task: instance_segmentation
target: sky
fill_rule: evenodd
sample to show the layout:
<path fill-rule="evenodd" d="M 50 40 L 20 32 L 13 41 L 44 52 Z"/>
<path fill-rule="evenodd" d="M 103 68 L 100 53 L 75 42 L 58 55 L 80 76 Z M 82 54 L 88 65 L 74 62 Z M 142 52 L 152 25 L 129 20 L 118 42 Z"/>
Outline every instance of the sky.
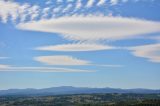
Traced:
<path fill-rule="evenodd" d="M 160 0 L 0 0 L 0 90 L 17 88 L 21 89 L 26 88 L 44 88 L 62 86 L 89 87 L 95 87 L 102 88 L 100 87 L 123 88 L 127 89 L 130 88 L 137 88 L 160 89 L 160 16 L 159 12 L 160 8 Z"/>

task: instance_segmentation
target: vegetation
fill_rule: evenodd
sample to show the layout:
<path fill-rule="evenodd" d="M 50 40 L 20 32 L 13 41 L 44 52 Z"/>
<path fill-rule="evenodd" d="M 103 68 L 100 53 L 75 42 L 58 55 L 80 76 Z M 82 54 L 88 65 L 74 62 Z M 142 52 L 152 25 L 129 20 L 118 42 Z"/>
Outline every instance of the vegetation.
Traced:
<path fill-rule="evenodd" d="M 112 94 L 86 94 L 70 95 L 66 95 L 48 96 L 32 96 L 28 97 L 24 96 L 6 96 L 0 97 L 0 106 L 160 106 L 160 94 L 119 94 L 116 93 Z"/>

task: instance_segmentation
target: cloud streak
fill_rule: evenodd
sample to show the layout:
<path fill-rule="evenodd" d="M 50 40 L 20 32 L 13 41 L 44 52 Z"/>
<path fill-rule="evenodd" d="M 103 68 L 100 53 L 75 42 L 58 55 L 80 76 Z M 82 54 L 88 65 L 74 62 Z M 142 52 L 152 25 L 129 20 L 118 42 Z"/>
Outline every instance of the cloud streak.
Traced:
<path fill-rule="evenodd" d="M 119 68 L 123 67 L 123 65 L 107 64 L 94 64 L 93 62 L 85 60 L 74 58 L 76 57 L 73 57 L 65 55 L 56 55 L 52 56 L 43 56 L 35 57 L 34 60 L 44 64 L 46 65 L 59 66 L 87 66 L 85 65 L 90 66 L 95 66 L 102 67 L 115 68 Z"/>
<path fill-rule="evenodd" d="M 43 56 L 35 57 L 34 60 L 48 65 L 65 65 L 69 66 L 80 65 L 88 65 L 92 62 L 88 61 L 79 59 L 69 56 L 63 55 L 57 55 L 53 56 Z"/>
<path fill-rule="evenodd" d="M 149 61 L 154 62 L 160 63 L 160 44 L 159 43 L 155 44 L 145 45 L 133 47 L 129 48 L 129 50 L 132 50 L 132 54 L 138 57 L 140 57 L 147 58 Z"/>
<path fill-rule="evenodd" d="M 125 67 L 123 65 L 119 65 L 107 64 L 95 64 L 94 66 L 104 67 L 111 68 L 120 68 Z"/>
<path fill-rule="evenodd" d="M 11 72 L 96 72 L 92 70 L 84 70 L 78 69 L 64 68 L 49 67 L 13 67 L 6 65 L 0 65 L 0 72 L 8 72 L 6 71 Z"/>
<path fill-rule="evenodd" d="M 77 44 L 64 44 L 60 45 L 46 46 L 39 47 L 35 48 L 35 50 L 50 51 L 56 51 L 71 52 L 75 52 L 78 51 L 76 52 L 81 51 L 93 51 L 102 50 L 106 50 L 115 49 L 115 47 L 104 45 L 100 44 L 96 44 L 84 43 L 79 43 Z"/>
<path fill-rule="evenodd" d="M 0 64 L 0 69 L 5 69 L 11 67 L 8 65 Z"/>
<path fill-rule="evenodd" d="M 55 19 L 44 20 L 36 21 L 25 23 L 21 23 L 17 25 L 17 28 L 23 30 L 38 31 L 43 32 L 54 33 L 58 33 L 62 36 L 67 39 L 72 40 L 86 41 L 86 40 L 90 41 L 105 40 L 103 39 L 114 40 L 118 40 L 132 38 L 140 35 L 153 33 L 160 32 L 160 23 L 158 22 L 143 20 L 131 18 L 118 17 L 96 16 L 90 16 L 92 17 L 86 16 L 75 16 L 69 17 L 71 16 L 67 17 L 63 17 Z"/>
<path fill-rule="evenodd" d="M 10 57 L 0 57 L 0 59 L 8 59 Z"/>

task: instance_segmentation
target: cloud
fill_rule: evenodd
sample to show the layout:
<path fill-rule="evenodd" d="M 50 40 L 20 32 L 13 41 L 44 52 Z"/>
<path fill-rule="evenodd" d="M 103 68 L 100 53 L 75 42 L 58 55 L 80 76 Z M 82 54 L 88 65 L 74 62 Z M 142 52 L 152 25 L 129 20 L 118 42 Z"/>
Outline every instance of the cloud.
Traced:
<path fill-rule="evenodd" d="M 0 57 L 0 59 L 8 59 L 10 57 Z"/>
<path fill-rule="evenodd" d="M 82 15 L 87 15 L 92 14 L 96 15 L 98 13 L 105 15 L 107 15 L 107 14 L 103 12 L 99 12 L 102 10 L 100 8 L 92 9 L 91 7 L 96 8 L 94 7 L 100 6 L 105 8 L 105 12 L 107 8 L 107 11 L 112 12 L 114 11 L 108 7 L 115 5 L 119 3 L 124 3 L 128 1 L 129 0 L 108 0 L 110 1 L 104 0 L 89 0 L 85 1 L 88 3 L 83 3 L 83 0 L 54 0 L 56 1 L 49 0 L 43 1 L 40 5 L 36 3 L 37 4 L 25 3 L 16 2 L 13 0 L 0 0 L 0 20 L 4 23 L 5 23 L 9 21 L 14 22 L 12 23 L 27 22 L 36 20 L 40 20 L 46 18 L 48 19 L 66 16 L 77 15 L 77 14 Z M 145 2 L 150 0 L 142 0 Z M 104 4 L 105 4 L 109 5 L 107 7 Z M 55 5 L 53 6 L 49 5 L 51 4 Z M 45 10 L 49 8 L 50 8 L 48 12 L 48 10 Z M 141 0 L 140 0 L 137 1 L 143 1 Z M 109 2 L 109 4 L 106 3 Z"/>
<path fill-rule="evenodd" d="M 88 0 L 87 5 L 86 3 L 86 7 L 88 7 L 88 8 L 93 6 L 93 5 L 95 1 L 96 0 Z"/>
<path fill-rule="evenodd" d="M 30 20 L 34 20 L 41 14 L 39 12 L 41 11 L 39 9 L 41 8 L 39 6 L 35 5 L 29 8 L 28 9 L 28 15 L 30 16 Z"/>
<path fill-rule="evenodd" d="M 78 69 L 64 68 L 49 67 L 13 67 L 6 65 L 0 65 L 0 73 L 1 71 L 6 72 L 7 71 L 12 72 L 16 72 L 14 71 L 19 72 L 96 72 L 92 70 L 93 71 L 89 70 L 84 70 Z"/>
<path fill-rule="evenodd" d="M 39 11 L 40 13 L 40 7 L 37 5 L 35 5 L 31 6 L 30 4 L 26 3 L 22 4 L 15 2 L 11 1 L 1 0 L 0 3 L 0 18 L 2 22 L 6 23 L 9 19 L 14 22 L 16 22 L 18 18 L 20 21 L 24 21 L 28 18 L 27 17 L 31 19 L 29 20 L 32 20 L 38 17 L 40 15 Z"/>
<path fill-rule="evenodd" d="M 47 18 L 49 14 L 51 8 L 49 7 L 47 7 L 43 9 L 42 12 L 43 13 L 42 18 Z"/>
<path fill-rule="evenodd" d="M 119 65 L 107 64 L 100 64 L 96 65 L 96 64 L 93 66 L 105 67 L 115 68 L 119 68 L 124 67 L 123 65 Z"/>
<path fill-rule="evenodd" d="M 158 44 L 154 44 L 139 46 L 129 48 L 129 50 L 132 50 L 132 54 L 138 57 L 141 57 L 146 58 L 150 61 L 152 62 L 156 62 L 159 63 L 160 61 L 160 43 L 156 43 Z"/>
<path fill-rule="evenodd" d="M 74 40 L 85 41 L 85 40 L 92 41 L 108 39 L 109 40 L 118 40 L 131 38 L 137 36 L 144 34 L 148 34 L 158 32 L 160 32 L 160 22 L 156 22 L 152 21 L 138 19 L 132 18 L 117 17 L 99 16 L 68 16 L 64 17 L 63 17 L 55 19 L 44 20 L 36 21 L 25 23 L 21 23 L 17 25 L 17 28 L 23 30 L 37 31 L 53 33 L 58 33 L 65 38 L 70 40 Z"/>
<path fill-rule="evenodd" d="M 75 8 L 78 9 L 82 7 L 82 5 L 81 0 L 77 0 L 77 2 Z"/>
<path fill-rule="evenodd" d="M 0 69 L 5 69 L 11 67 L 8 65 L 0 64 Z"/>
<path fill-rule="evenodd" d="M 92 66 L 104 67 L 115 68 L 119 68 L 123 67 L 123 65 L 109 64 L 94 64 L 90 61 L 78 59 L 70 56 L 62 55 L 56 55 L 54 56 L 43 56 L 35 57 L 34 60 L 42 63 L 47 65 L 60 66 L 85 66 L 83 65 Z"/>
<path fill-rule="evenodd" d="M 62 3 L 64 1 L 62 0 L 57 0 L 57 3 Z"/>
<path fill-rule="evenodd" d="M 47 5 L 52 4 L 52 2 L 53 1 L 49 0 L 44 3 Z"/>
<path fill-rule="evenodd" d="M 9 16 L 11 16 L 11 17 L 14 21 L 18 16 L 17 11 L 19 7 L 20 9 L 20 5 L 19 4 L 8 1 L 6 2 L 2 0 L 0 2 L 0 17 L 3 23 L 4 21 L 4 23 L 7 22 Z"/>
<path fill-rule="evenodd" d="M 57 13 L 61 12 L 62 8 L 60 5 L 59 7 L 57 7 L 53 9 L 53 13 Z"/>
<path fill-rule="evenodd" d="M 71 10 L 71 9 L 73 5 L 72 4 L 68 4 L 63 10 L 63 12 L 67 12 L 67 11 Z"/>
<path fill-rule="evenodd" d="M 105 4 L 106 0 L 99 0 L 99 3 L 98 1 L 97 6 L 101 6 L 101 5 Z"/>
<path fill-rule="evenodd" d="M 35 48 L 35 50 L 50 51 L 67 51 L 65 52 L 70 51 L 93 51 L 102 50 L 115 49 L 115 47 L 105 45 L 99 44 L 91 44 L 87 43 L 89 44 L 85 43 L 79 43 L 77 44 L 64 44 L 60 45 L 46 46 L 39 47 Z"/>
<path fill-rule="evenodd" d="M 43 56 L 35 57 L 34 60 L 35 60 L 42 63 L 49 65 L 72 65 L 70 66 L 79 65 L 86 65 L 90 64 L 90 62 L 85 60 L 81 60 L 70 56 L 62 55 L 57 55 L 55 56 Z"/>
<path fill-rule="evenodd" d="M 119 0 L 110 0 L 111 5 L 115 5 L 118 4 Z"/>

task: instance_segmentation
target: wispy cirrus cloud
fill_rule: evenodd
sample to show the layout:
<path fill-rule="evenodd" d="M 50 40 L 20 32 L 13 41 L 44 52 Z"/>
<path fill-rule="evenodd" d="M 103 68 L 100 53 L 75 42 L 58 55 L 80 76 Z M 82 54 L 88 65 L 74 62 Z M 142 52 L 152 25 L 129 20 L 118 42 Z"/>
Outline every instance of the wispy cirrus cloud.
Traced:
<path fill-rule="evenodd" d="M 160 23 L 158 22 L 151 21 L 138 19 L 132 18 L 118 17 L 98 16 L 71 16 L 67 17 L 63 17 L 55 19 L 44 20 L 36 21 L 25 23 L 21 23 L 17 25 L 17 28 L 23 30 L 27 30 L 44 32 L 53 33 L 58 33 L 66 39 L 83 41 L 87 40 L 91 41 L 102 40 L 119 40 L 124 39 L 133 38 L 140 35 L 153 33 L 160 32 Z"/>
<path fill-rule="evenodd" d="M 0 64 L 0 69 L 5 69 L 11 67 L 8 65 Z"/>
<path fill-rule="evenodd" d="M 151 44 L 147 45 L 137 46 L 129 48 L 129 50 L 131 50 L 133 55 L 139 57 L 145 58 L 152 62 L 156 62 L 159 63 L 160 61 L 160 43 L 156 43 L 158 44 Z"/>
<path fill-rule="evenodd" d="M 6 71 L 13 72 L 68 72 L 66 73 L 71 72 L 96 72 L 93 70 L 83 70 L 79 69 L 65 68 L 50 67 L 15 67 L 7 65 L 0 65 L 0 72 L 8 72 Z"/>
<path fill-rule="evenodd" d="M 115 49 L 115 47 L 110 46 L 106 45 L 98 44 L 93 43 L 95 44 L 85 43 L 79 43 L 75 44 L 64 44 L 58 45 L 44 46 L 35 48 L 35 50 L 50 51 L 61 51 L 65 52 L 78 51 L 91 51 L 104 50 Z"/>
<path fill-rule="evenodd" d="M 110 64 L 96 64 L 90 61 L 86 60 L 79 59 L 71 56 L 63 55 L 55 55 L 53 56 L 42 56 L 34 57 L 34 60 L 41 63 L 46 65 L 57 66 L 87 66 L 85 65 L 90 66 L 96 66 L 101 67 L 116 68 L 122 68 L 123 66 L 124 65 Z"/>
<path fill-rule="evenodd" d="M 113 68 L 121 68 L 125 66 L 123 65 L 119 65 L 107 64 L 94 64 L 94 66 L 102 67 Z"/>
<path fill-rule="evenodd" d="M 0 59 L 8 59 L 10 57 L 0 57 Z"/>
<path fill-rule="evenodd" d="M 56 55 L 52 56 L 43 56 L 35 57 L 34 60 L 48 65 L 72 65 L 70 66 L 79 65 L 89 65 L 91 62 L 90 61 L 78 59 L 70 56 L 62 55 Z"/>

